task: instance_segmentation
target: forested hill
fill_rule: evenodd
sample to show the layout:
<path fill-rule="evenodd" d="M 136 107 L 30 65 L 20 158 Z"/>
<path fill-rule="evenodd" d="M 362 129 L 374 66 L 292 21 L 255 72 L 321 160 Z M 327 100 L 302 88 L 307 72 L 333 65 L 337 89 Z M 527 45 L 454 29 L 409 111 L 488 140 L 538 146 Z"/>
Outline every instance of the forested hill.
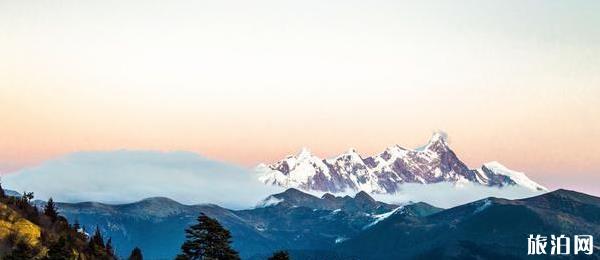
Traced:
<path fill-rule="evenodd" d="M 105 242 L 101 234 L 97 232 L 91 237 L 80 228 L 78 224 L 70 224 L 67 219 L 59 215 L 54 204 L 50 199 L 42 211 L 32 205 L 33 193 L 25 193 L 19 196 L 9 196 L 0 186 L 0 259 L 103 259 L 109 260 L 116 259 L 113 255 L 113 249 L 110 239 Z"/>

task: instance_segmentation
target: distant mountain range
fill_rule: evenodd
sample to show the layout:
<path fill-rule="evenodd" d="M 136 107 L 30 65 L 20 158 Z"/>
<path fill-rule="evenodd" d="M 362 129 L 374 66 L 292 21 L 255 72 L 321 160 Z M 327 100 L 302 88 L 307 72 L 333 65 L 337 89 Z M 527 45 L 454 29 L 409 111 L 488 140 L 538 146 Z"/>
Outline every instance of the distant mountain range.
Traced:
<path fill-rule="evenodd" d="M 134 203 L 119 205 L 110 205 L 92 202 L 78 203 L 58 203 L 59 211 L 71 221 L 77 221 L 90 230 L 98 224 L 107 237 L 112 237 L 118 253 L 124 256 L 132 246 L 140 246 L 148 259 L 170 259 L 177 253 L 184 238 L 184 229 L 193 222 L 200 212 L 217 219 L 232 232 L 234 248 L 239 251 L 244 259 L 264 259 L 276 250 L 287 249 L 297 259 L 516 259 L 525 258 L 527 251 L 527 235 L 532 234 L 561 234 L 574 235 L 579 234 L 600 235 L 600 198 L 571 191 L 559 190 L 527 199 L 515 200 L 488 198 L 445 210 L 423 203 L 417 203 L 397 206 L 376 201 L 365 192 L 359 192 L 354 197 L 325 194 L 320 198 L 291 188 L 284 192 L 272 195 L 259 202 L 255 208 L 243 210 L 231 210 L 214 205 L 184 205 L 166 198 L 150 198 Z M 592 259 L 600 259 L 597 252 Z"/>
<path fill-rule="evenodd" d="M 75 203 L 58 203 L 59 211 L 73 222 L 77 221 L 91 231 L 97 224 L 107 237 L 111 237 L 118 253 L 124 257 L 135 246 L 139 246 L 149 259 L 170 259 L 177 254 L 184 239 L 184 229 L 194 223 L 200 212 L 217 219 L 232 232 L 235 249 L 239 251 L 244 258 L 264 259 L 277 249 L 290 249 L 308 252 L 315 250 L 330 250 L 335 244 L 356 235 L 391 212 L 395 211 L 399 206 L 376 201 L 363 191 L 354 197 L 337 197 L 326 193 L 321 199 L 294 189 L 289 189 L 284 192 L 269 196 L 259 203 L 255 208 L 243 210 L 231 210 L 210 204 L 198 205 L 184 205 L 170 199 L 157 197 L 128 204 L 112 205 L 93 202 Z M 413 205 L 420 214 L 440 210 L 434 207 L 422 203 Z"/>
<path fill-rule="evenodd" d="M 364 158 L 354 149 L 335 157 L 328 159 L 322 159 L 312 154 L 305 148 L 297 155 L 288 157 L 271 165 L 261 164 L 255 168 L 260 175 L 259 180 L 266 184 L 311 191 L 334 192 L 353 192 L 364 191 L 370 193 L 394 193 L 398 191 L 400 184 L 409 183 L 425 184 L 446 182 L 455 184 L 466 183 L 474 183 L 486 186 L 497 187 L 516 185 L 524 187 L 534 191 L 546 191 L 546 188 L 529 179 L 525 174 L 510 170 L 497 162 L 490 162 L 476 169 L 469 169 L 457 156 L 448 145 L 446 135 L 442 133 L 435 133 L 425 146 L 415 149 L 406 149 L 397 145 L 389 147 L 380 154 Z"/>

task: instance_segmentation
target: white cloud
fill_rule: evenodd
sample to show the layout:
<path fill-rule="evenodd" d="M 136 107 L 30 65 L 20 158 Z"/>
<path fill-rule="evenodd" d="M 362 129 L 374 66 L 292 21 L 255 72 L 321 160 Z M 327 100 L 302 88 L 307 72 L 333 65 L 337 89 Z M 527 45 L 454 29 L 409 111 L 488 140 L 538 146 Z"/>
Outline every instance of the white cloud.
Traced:
<path fill-rule="evenodd" d="M 389 195 L 377 194 L 372 196 L 377 200 L 397 204 L 401 204 L 409 202 L 425 202 L 438 207 L 449 208 L 485 198 L 490 197 L 494 197 L 510 199 L 519 199 L 539 195 L 546 192 L 536 191 L 520 186 L 490 187 L 472 183 L 461 183 L 459 186 L 451 183 L 438 183 L 434 184 L 402 184 L 398 193 Z"/>
<path fill-rule="evenodd" d="M 192 152 L 168 152 L 119 150 L 107 152 L 78 152 L 53 160 L 48 161 L 36 167 L 24 169 L 14 174 L 4 176 L 2 180 L 5 188 L 20 191 L 33 191 L 38 199 L 46 199 L 51 196 L 56 200 L 66 202 L 97 201 L 109 203 L 120 203 L 131 202 L 154 196 L 165 196 L 186 204 L 213 203 L 232 208 L 244 208 L 252 206 L 269 195 L 281 191 L 281 188 L 267 186 L 257 181 L 257 177 L 252 171 L 233 165 L 208 159 Z"/>
<path fill-rule="evenodd" d="M 457 184 L 446 182 L 441 183 L 427 184 L 415 184 L 411 183 L 399 185 L 399 192 L 392 194 L 369 194 L 376 200 L 392 204 L 402 205 L 403 204 L 419 202 L 425 202 L 434 206 L 444 208 L 450 208 L 489 197 L 493 197 L 509 199 L 518 199 L 530 197 L 545 193 L 545 191 L 534 191 L 525 187 L 521 186 L 489 187 L 473 183 L 463 183 Z M 352 191 L 345 191 L 347 192 L 333 193 L 336 196 L 355 196 L 356 192 Z M 309 193 L 320 198 L 326 192 L 313 191 L 308 192 Z"/>

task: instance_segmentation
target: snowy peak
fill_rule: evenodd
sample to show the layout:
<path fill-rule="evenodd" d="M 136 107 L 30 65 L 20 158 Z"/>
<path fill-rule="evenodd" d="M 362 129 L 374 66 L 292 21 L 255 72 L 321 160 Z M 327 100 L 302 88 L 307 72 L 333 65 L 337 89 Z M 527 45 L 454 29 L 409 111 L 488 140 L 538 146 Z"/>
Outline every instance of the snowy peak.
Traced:
<path fill-rule="evenodd" d="M 347 151 L 339 155 L 334 158 L 325 160 L 328 162 L 343 161 L 347 162 L 362 163 L 363 159 L 356 149 L 352 148 Z"/>
<path fill-rule="evenodd" d="M 350 148 L 349 150 L 337 157 L 349 157 L 356 160 L 362 160 L 362 158 L 358 152 L 355 148 Z"/>
<path fill-rule="evenodd" d="M 392 145 L 394 146 L 387 147 L 384 152 L 385 154 L 385 152 L 393 154 L 403 154 L 407 152 L 407 149 L 404 148 L 398 145 Z"/>
<path fill-rule="evenodd" d="M 432 135 L 432 136 L 426 145 L 416 149 L 419 151 L 425 151 L 442 152 L 450 150 L 447 140 L 448 138 L 446 134 L 442 132 L 437 132 Z"/>
<path fill-rule="evenodd" d="M 356 149 L 351 149 L 337 156 L 327 159 L 322 159 L 310 153 L 309 149 L 303 148 L 297 156 L 289 156 L 282 160 L 270 165 L 260 165 L 257 169 L 260 175 L 259 180 L 266 184 L 311 191 L 332 192 L 354 192 L 363 191 L 367 193 L 396 193 L 399 189 L 399 185 L 405 183 L 415 183 L 424 184 L 445 182 L 452 183 L 461 183 L 470 182 L 486 186 L 492 186 L 501 187 L 509 185 L 519 185 L 535 191 L 545 191 L 544 187 L 532 181 L 522 173 L 510 170 L 496 162 L 489 163 L 477 169 L 471 169 L 461 161 L 448 144 L 448 136 L 442 132 L 437 132 L 432 135 L 427 144 L 415 149 L 405 149 L 398 145 L 390 146 L 378 155 L 364 157 L 359 154 Z"/>
<path fill-rule="evenodd" d="M 448 136 L 446 133 L 439 131 L 433 134 L 429 141 L 429 144 L 437 144 L 435 143 L 447 144 Z"/>
<path fill-rule="evenodd" d="M 302 187 L 302 183 L 309 183 L 315 178 L 329 178 L 329 172 L 328 167 L 324 164 L 323 160 L 315 156 L 306 148 L 302 148 L 300 152 L 295 156 L 288 156 L 285 159 L 270 165 L 260 164 L 255 170 L 261 173 L 259 180 L 266 184 L 276 185 L 284 187 Z"/>
<path fill-rule="evenodd" d="M 387 148 L 378 156 L 386 161 L 390 160 L 394 160 L 397 158 L 404 157 L 409 151 L 406 149 L 398 145 L 394 145 Z"/>
<path fill-rule="evenodd" d="M 528 178 L 524 173 L 516 171 L 511 170 L 506 167 L 498 162 L 495 161 L 486 163 L 481 167 L 487 169 L 497 175 L 507 176 L 518 185 L 524 186 L 533 190 L 544 191 L 549 190 L 543 186 L 542 186 Z"/>

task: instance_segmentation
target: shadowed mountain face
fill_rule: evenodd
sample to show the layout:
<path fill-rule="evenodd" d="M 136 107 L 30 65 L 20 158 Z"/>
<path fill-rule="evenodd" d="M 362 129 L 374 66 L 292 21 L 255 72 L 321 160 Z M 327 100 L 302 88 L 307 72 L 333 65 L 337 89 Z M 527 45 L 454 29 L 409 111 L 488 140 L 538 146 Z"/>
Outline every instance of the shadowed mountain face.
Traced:
<path fill-rule="evenodd" d="M 269 196 L 253 209 L 235 211 L 212 205 L 184 205 L 166 198 L 150 198 L 135 203 L 119 205 L 110 205 L 92 202 L 78 203 L 58 203 L 59 211 L 69 219 L 81 223 L 90 231 L 98 224 L 107 237 L 112 237 L 118 253 L 125 257 L 133 246 L 139 246 L 149 259 L 170 259 L 177 254 L 184 239 L 184 229 L 195 222 L 196 218 L 201 212 L 220 221 L 232 234 L 234 247 L 245 258 L 264 259 L 277 249 L 290 249 L 297 255 L 315 255 L 322 256 L 332 253 L 331 248 L 337 243 L 355 236 L 372 224 L 384 218 L 386 213 L 396 210 L 398 206 L 376 201 L 364 192 L 354 196 L 336 197 L 328 193 L 320 198 L 290 188 L 287 191 Z M 415 204 L 419 215 L 429 214 L 440 210 L 426 204 Z"/>
<path fill-rule="evenodd" d="M 565 190 L 560 190 L 531 198 L 519 200 L 510 200 L 490 198 L 463 205 L 423 217 L 416 217 L 408 214 L 391 216 L 351 239 L 340 244 L 336 250 L 364 259 L 409 259 L 413 258 L 434 259 L 446 258 L 465 259 L 518 259 L 527 257 L 527 238 L 529 234 L 552 235 L 592 235 L 596 237 L 600 236 L 600 198 Z M 600 258 L 596 249 L 594 260 Z"/>

